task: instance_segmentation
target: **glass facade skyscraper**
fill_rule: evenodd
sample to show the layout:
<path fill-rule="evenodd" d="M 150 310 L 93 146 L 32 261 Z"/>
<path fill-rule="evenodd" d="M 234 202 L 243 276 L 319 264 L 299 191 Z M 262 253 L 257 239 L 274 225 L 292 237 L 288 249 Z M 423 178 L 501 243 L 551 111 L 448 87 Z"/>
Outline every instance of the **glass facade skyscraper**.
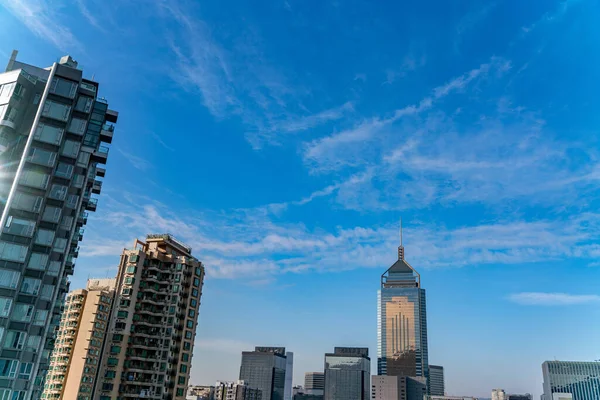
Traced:
<path fill-rule="evenodd" d="M 381 277 L 381 288 L 378 293 L 378 375 L 421 377 L 429 378 L 427 337 L 426 306 L 426 297 L 425 290 L 421 288 L 420 276 L 404 258 L 404 249 L 402 245 L 398 249 L 398 259 Z"/>
<path fill-rule="evenodd" d="M 325 356 L 325 365 L 324 400 L 368 400 L 370 396 L 370 359 L 368 356 L 368 348 L 358 348 L 336 347 L 333 353 L 327 353 Z"/>
<path fill-rule="evenodd" d="M 79 251 L 78 242 L 82 240 L 88 211 L 95 211 L 98 199 L 92 196 L 100 193 L 105 169 L 101 165 L 107 162 L 108 148 L 100 143 L 111 143 L 118 113 L 109 109 L 107 101 L 98 97 L 99 83 L 83 77 L 83 72 L 71 57 L 65 56 L 48 68 L 42 68 L 17 61 L 14 51 L 4 73 L 0 73 L 0 164 L 2 168 L 0 181 L 0 290 L 0 399 L 39 399 L 60 319 L 61 308 L 69 287 L 68 276 L 73 274 L 75 260 Z"/>
<path fill-rule="evenodd" d="M 284 398 L 286 371 L 287 362 L 284 347 L 255 347 L 255 351 L 250 351 L 242 352 L 242 360 L 239 379 L 244 381 L 251 387 L 260 389 L 262 393 L 262 400 L 283 400 Z"/>
<path fill-rule="evenodd" d="M 429 368 L 429 390 L 431 395 L 435 395 L 442 396 L 445 394 L 445 390 L 444 369 L 442 366 L 430 365 Z"/>
<path fill-rule="evenodd" d="M 600 362 L 580 362 L 558 361 L 547 361 L 542 364 L 544 393 L 542 397 L 543 400 L 553 400 L 553 395 L 559 393 L 567 393 L 572 394 L 573 400 L 595 400 L 600 399 Z"/>

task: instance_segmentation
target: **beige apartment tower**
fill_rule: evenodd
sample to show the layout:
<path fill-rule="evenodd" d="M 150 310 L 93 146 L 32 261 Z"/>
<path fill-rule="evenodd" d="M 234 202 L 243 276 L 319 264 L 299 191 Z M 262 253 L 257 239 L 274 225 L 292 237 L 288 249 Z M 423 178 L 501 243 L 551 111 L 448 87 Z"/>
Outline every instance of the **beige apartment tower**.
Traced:
<path fill-rule="evenodd" d="M 133 248 L 123 251 L 116 280 L 115 297 L 99 372 L 93 396 L 93 400 L 132 399 L 143 399 L 184 400 L 188 384 L 204 275 L 203 264 L 191 255 L 192 249 L 168 234 L 147 235 L 146 241 L 135 240 Z"/>
<path fill-rule="evenodd" d="M 91 399 L 109 318 L 115 287 L 115 279 L 89 279 L 86 289 L 79 289 L 70 292 L 66 299 L 50 362 L 50 366 L 46 379 L 42 398 L 47 399 L 78 400 L 78 399 Z"/>

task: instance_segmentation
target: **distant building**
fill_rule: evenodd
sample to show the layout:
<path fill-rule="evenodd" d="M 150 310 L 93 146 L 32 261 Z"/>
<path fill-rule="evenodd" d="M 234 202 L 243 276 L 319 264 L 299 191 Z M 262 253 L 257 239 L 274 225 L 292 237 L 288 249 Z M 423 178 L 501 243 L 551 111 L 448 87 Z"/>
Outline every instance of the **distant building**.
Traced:
<path fill-rule="evenodd" d="M 506 400 L 533 400 L 533 396 L 530 394 L 507 394 L 506 396 Z"/>
<path fill-rule="evenodd" d="M 306 372 L 305 375 L 304 393 L 309 394 L 324 395 L 324 372 Z"/>
<path fill-rule="evenodd" d="M 553 393 L 551 399 L 549 400 L 572 400 L 573 398 L 572 394 L 568 393 Z M 542 394 L 542 399 L 544 398 Z"/>
<path fill-rule="evenodd" d="M 424 400 L 478 400 L 478 398 L 476 397 L 462 396 L 438 396 L 426 395 L 425 397 L 424 395 Z"/>
<path fill-rule="evenodd" d="M 420 274 L 404 259 L 404 248 L 402 242 L 398 248 L 398 260 L 381 275 L 381 288 L 378 292 L 378 350 L 377 375 L 429 377 L 427 334 L 426 307 L 426 291 L 421 287 Z"/>
<path fill-rule="evenodd" d="M 492 392 L 491 396 L 491 400 L 506 400 L 506 395 L 504 390 L 502 389 L 493 389 Z"/>
<path fill-rule="evenodd" d="M 77 400 L 93 392 L 93 383 L 96 378 L 99 361 L 105 341 L 105 336 L 116 285 L 115 279 L 89 279 L 86 288 L 72 291 L 67 295 L 56 340 L 55 346 L 50 359 L 50 368 L 46 379 L 48 383 L 41 397 L 46 399 Z"/>
<path fill-rule="evenodd" d="M 596 400 L 600 399 L 600 362 L 580 362 L 558 361 L 547 361 L 542 364 L 544 393 L 542 397 L 543 400 L 555 400 L 555 394 L 571 394 L 573 400 Z"/>
<path fill-rule="evenodd" d="M 284 400 L 292 400 L 293 392 L 293 352 L 286 352 L 286 366 L 285 377 L 284 396 Z"/>
<path fill-rule="evenodd" d="M 427 393 L 427 383 L 425 378 L 421 377 L 379 376 L 381 375 L 372 376 L 371 385 L 371 400 L 422 400 Z"/>
<path fill-rule="evenodd" d="M 210 400 L 262 400 L 262 394 L 260 389 L 249 387 L 247 383 L 239 379 L 237 382 L 218 382 L 215 384 L 213 396 Z"/>
<path fill-rule="evenodd" d="M 295 394 L 294 395 L 293 400 L 323 400 L 324 396 L 323 395 L 302 393 L 297 393 Z"/>
<path fill-rule="evenodd" d="M 214 396 L 214 386 L 190 386 L 187 391 L 186 400 L 212 400 Z"/>
<path fill-rule="evenodd" d="M 240 369 L 240 379 L 247 383 L 251 387 L 260 389 L 262 394 L 262 400 L 284 400 L 285 383 L 287 362 L 285 348 L 283 347 L 263 347 L 257 346 L 254 351 L 246 351 L 242 352 L 242 361 Z"/>
<path fill-rule="evenodd" d="M 333 353 L 329 353 L 325 354 L 324 389 L 324 400 L 366 400 L 370 398 L 370 359 L 368 356 L 368 348 L 358 348 L 336 347 Z"/>
<path fill-rule="evenodd" d="M 429 394 L 432 395 L 442 396 L 445 395 L 445 391 L 444 368 L 441 366 L 433 365 L 429 365 Z"/>

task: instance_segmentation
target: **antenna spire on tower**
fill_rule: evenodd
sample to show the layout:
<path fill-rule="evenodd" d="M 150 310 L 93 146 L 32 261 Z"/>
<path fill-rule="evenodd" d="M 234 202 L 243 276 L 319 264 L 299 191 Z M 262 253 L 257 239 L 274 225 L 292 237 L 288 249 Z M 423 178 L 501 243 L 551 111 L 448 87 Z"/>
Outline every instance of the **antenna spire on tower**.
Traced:
<path fill-rule="evenodd" d="M 402 227 L 402 218 L 400 218 L 400 232 L 399 230 L 400 238 L 400 244 L 398 248 L 398 259 L 403 261 L 404 257 L 403 236 Z"/>

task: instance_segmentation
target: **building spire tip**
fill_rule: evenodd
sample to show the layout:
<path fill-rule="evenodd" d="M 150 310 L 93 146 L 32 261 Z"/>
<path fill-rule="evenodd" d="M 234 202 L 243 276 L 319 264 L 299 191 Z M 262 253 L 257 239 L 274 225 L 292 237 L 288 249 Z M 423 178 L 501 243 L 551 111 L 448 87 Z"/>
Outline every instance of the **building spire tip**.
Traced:
<path fill-rule="evenodd" d="M 403 236 L 402 222 L 402 219 L 400 216 L 400 227 L 399 231 L 400 239 L 400 244 L 398 248 L 398 259 L 403 261 L 404 257 Z"/>

